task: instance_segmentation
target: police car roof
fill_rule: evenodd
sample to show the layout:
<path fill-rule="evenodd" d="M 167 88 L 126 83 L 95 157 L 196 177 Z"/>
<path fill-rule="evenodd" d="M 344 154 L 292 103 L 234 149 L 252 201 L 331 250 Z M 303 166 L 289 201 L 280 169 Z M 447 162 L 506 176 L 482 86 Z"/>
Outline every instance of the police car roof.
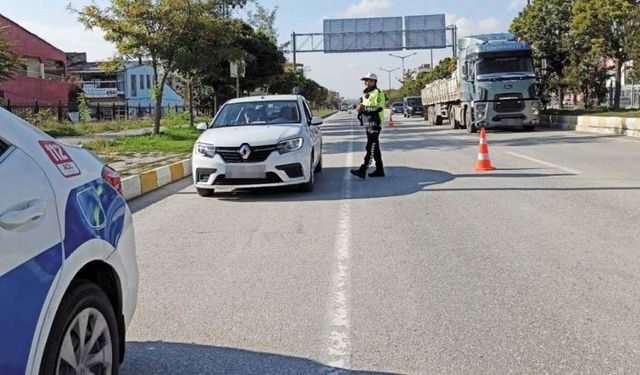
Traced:
<path fill-rule="evenodd" d="M 297 101 L 302 96 L 298 95 L 265 95 L 261 96 L 253 96 L 240 98 L 232 99 L 227 102 L 228 104 L 239 103 L 255 102 L 260 101 Z"/>
<path fill-rule="evenodd" d="M 6 141 L 20 148 L 24 148 L 28 144 L 32 144 L 38 140 L 49 140 L 54 139 L 36 127 L 14 114 L 3 108 L 0 108 L 0 124 L 2 124 L 2 131 L 0 135 Z"/>

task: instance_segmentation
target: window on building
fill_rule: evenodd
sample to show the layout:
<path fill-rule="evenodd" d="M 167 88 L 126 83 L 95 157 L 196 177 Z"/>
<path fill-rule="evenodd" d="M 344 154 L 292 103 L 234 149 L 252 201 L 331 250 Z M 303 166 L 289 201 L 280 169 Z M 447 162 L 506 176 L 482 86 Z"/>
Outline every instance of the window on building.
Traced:
<path fill-rule="evenodd" d="M 140 89 L 142 90 L 146 89 L 145 88 L 144 82 L 145 83 L 144 75 L 140 75 Z"/>
<path fill-rule="evenodd" d="M 146 76 L 147 86 L 148 89 L 151 89 L 151 75 L 147 74 Z"/>
<path fill-rule="evenodd" d="M 136 97 L 137 95 L 137 76 L 135 75 L 131 75 L 131 95 L 132 97 Z"/>

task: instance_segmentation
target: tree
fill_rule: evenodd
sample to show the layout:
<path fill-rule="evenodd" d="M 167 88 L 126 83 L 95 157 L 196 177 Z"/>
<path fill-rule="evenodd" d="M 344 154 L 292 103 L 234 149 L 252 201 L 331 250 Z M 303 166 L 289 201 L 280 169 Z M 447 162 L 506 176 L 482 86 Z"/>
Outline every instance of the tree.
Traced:
<path fill-rule="evenodd" d="M 14 45 L 6 39 L 6 26 L 4 27 L 0 27 L 0 81 L 2 81 L 10 78 L 15 72 L 17 68 L 17 63 L 18 59 L 17 55 L 12 52 L 10 48 Z"/>
<path fill-rule="evenodd" d="M 264 33 L 255 32 L 251 26 L 245 23 L 241 23 L 236 32 L 232 37 L 232 45 L 236 46 L 241 52 L 236 57 L 245 59 L 246 65 L 245 77 L 240 80 L 241 91 L 253 91 L 259 87 L 264 87 L 269 92 L 273 92 L 272 85 L 281 79 L 283 72 L 283 66 L 286 61 L 282 52 Z M 216 96 L 223 99 L 235 98 L 235 79 L 229 78 L 229 61 L 226 60 L 211 68 L 203 77 L 203 83 L 216 88 Z"/>
<path fill-rule="evenodd" d="M 606 81 L 609 77 L 609 71 L 603 63 L 599 48 L 595 48 L 584 54 L 580 54 L 576 53 L 572 55 L 571 64 L 566 67 L 563 72 L 564 86 L 579 91 L 583 94 L 583 101 L 586 108 L 591 107 L 593 101 L 597 100 L 600 104 L 607 94 Z"/>
<path fill-rule="evenodd" d="M 194 23 L 200 27 L 190 28 L 185 36 L 187 40 L 176 56 L 175 69 L 186 82 L 186 89 L 185 96 L 189 109 L 189 123 L 192 127 L 194 123 L 194 85 L 198 94 L 205 95 L 211 95 L 211 90 L 204 89 L 202 78 L 216 70 L 217 66 L 228 60 L 235 60 L 241 58 L 244 54 L 243 50 L 234 44 L 234 37 L 242 27 L 242 23 L 236 19 L 218 17 L 212 12 L 205 12 L 201 11 L 195 15 Z"/>
<path fill-rule="evenodd" d="M 176 69 L 180 58 L 194 41 L 192 38 L 199 28 L 206 27 L 200 22 L 203 18 L 199 16 L 206 13 L 216 18 L 228 11 L 229 7 L 242 6 L 247 2 L 243 0 L 212 1 L 202 0 L 112 0 L 110 7 L 102 8 L 94 3 L 84 7 L 80 10 L 70 9 L 78 14 L 78 19 L 87 29 L 98 28 L 105 32 L 105 39 L 115 43 L 119 57 L 126 59 L 135 59 L 140 58 L 150 60 L 154 71 L 154 89 L 156 106 L 154 111 L 153 130 L 155 134 L 159 133 L 163 90 L 168 75 Z"/>
<path fill-rule="evenodd" d="M 248 22 L 254 28 L 256 32 L 266 35 L 272 43 L 277 44 L 278 32 L 275 26 L 276 15 L 278 10 L 278 6 L 274 7 L 274 9 L 270 11 L 261 5 L 255 0 L 253 1 L 256 10 L 250 10 L 247 12 Z"/>
<path fill-rule="evenodd" d="M 448 57 L 442 60 L 430 71 L 419 73 L 415 79 L 406 79 L 403 85 L 399 90 L 400 98 L 408 96 L 420 96 L 422 88 L 427 84 L 440 79 L 449 78 L 456 69 L 457 59 Z M 393 96 L 396 93 L 391 92 Z"/>
<path fill-rule="evenodd" d="M 571 62 L 572 53 L 570 36 L 573 4 L 577 0 L 534 0 L 532 4 L 526 7 L 513 21 L 509 30 L 534 46 L 534 60 L 538 69 L 541 73 L 541 88 L 543 95 L 552 90 L 557 90 L 559 97 L 563 97 L 566 84 L 564 77 L 564 70 Z M 546 69 L 542 69 L 541 62 L 546 60 Z"/>
<path fill-rule="evenodd" d="M 629 60 L 632 47 L 640 37 L 640 10 L 638 6 L 640 1 L 630 0 L 576 0 L 573 9 L 573 16 L 571 24 L 571 30 L 572 36 L 575 41 L 575 51 L 579 53 L 598 54 L 602 57 L 608 56 L 614 59 L 615 65 L 615 83 L 613 101 L 613 108 L 617 110 L 620 106 L 621 80 L 622 65 Z"/>

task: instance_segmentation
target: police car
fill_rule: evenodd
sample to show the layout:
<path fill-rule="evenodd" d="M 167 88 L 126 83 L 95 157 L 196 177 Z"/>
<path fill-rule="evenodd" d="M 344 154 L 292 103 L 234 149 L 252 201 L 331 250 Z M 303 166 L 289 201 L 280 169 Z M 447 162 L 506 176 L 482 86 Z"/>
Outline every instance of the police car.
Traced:
<path fill-rule="evenodd" d="M 61 144 L 36 128 L 5 110 L 0 108 L 0 374 L 115 374 L 124 356 L 125 330 L 133 315 L 137 300 L 138 274 L 131 212 L 121 194 L 121 181 L 119 175 L 87 150 Z"/>

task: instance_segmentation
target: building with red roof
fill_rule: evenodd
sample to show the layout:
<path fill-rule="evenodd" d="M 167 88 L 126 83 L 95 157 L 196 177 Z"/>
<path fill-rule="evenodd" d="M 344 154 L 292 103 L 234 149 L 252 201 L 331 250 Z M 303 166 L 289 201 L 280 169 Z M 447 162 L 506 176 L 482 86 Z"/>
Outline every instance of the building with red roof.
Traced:
<path fill-rule="evenodd" d="M 65 53 L 41 38 L 11 20 L 0 14 L 0 25 L 5 31 L 5 37 L 12 45 L 11 50 L 19 56 L 18 70 L 11 79 L 0 82 L 0 102 L 15 104 L 32 104 L 36 102 L 45 105 L 51 105 L 61 103 L 67 105 L 70 87 L 67 81 L 67 66 Z"/>

